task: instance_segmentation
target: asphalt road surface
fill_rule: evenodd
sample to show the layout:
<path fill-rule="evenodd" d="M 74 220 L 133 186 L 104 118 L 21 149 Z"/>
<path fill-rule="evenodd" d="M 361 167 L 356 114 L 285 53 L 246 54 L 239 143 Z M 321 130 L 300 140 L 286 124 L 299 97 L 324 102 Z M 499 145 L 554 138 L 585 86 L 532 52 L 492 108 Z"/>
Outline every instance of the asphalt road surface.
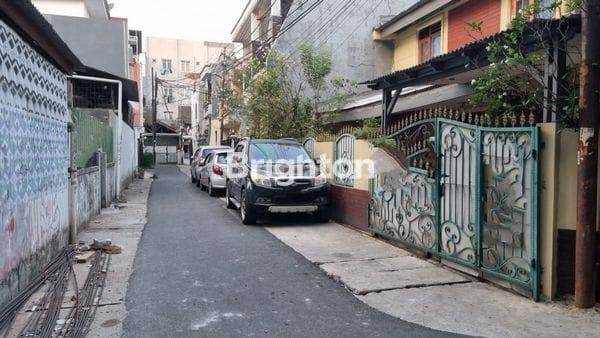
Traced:
<path fill-rule="evenodd" d="M 138 250 L 126 298 L 127 316 L 124 327 L 124 335 L 133 337 L 208 336 L 289 336 L 350 337 L 383 336 L 444 336 L 449 334 L 405 322 L 377 311 L 362 303 L 340 285 L 326 276 L 321 270 L 259 226 L 243 226 L 236 214 L 226 209 L 223 202 L 202 192 L 175 166 L 161 166 L 155 169 L 158 177 L 153 184 L 150 195 L 148 220 Z"/>

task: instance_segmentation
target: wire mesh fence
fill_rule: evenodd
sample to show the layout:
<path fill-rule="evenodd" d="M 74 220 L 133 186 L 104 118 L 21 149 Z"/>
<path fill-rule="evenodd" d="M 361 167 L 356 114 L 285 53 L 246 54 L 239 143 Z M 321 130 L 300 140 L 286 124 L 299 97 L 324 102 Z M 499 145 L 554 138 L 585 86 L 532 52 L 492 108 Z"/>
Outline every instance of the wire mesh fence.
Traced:
<path fill-rule="evenodd" d="M 113 161 L 113 131 L 111 126 L 91 116 L 86 111 L 74 110 L 73 117 L 76 135 L 73 146 L 75 154 L 75 164 L 80 168 L 85 168 L 96 165 L 96 152 L 101 148 L 106 154 L 108 163 Z"/>

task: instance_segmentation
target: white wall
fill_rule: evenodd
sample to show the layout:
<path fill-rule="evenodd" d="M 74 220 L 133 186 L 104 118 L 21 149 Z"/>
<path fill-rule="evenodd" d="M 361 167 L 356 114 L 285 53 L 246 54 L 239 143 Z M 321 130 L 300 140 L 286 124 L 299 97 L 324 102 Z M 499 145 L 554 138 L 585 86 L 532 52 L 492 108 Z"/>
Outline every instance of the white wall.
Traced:
<path fill-rule="evenodd" d="M 121 120 L 120 158 L 119 164 L 120 168 L 119 173 L 119 178 L 122 190 L 131 182 L 137 169 L 137 141 L 135 136 L 135 132 L 131 127 Z"/>

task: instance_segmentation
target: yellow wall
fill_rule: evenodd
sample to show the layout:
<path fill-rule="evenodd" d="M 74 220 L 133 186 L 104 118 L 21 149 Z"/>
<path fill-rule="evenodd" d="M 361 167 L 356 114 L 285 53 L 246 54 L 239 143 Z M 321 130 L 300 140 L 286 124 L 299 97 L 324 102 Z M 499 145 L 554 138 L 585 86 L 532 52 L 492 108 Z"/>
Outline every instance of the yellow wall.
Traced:
<path fill-rule="evenodd" d="M 315 142 L 314 152 L 314 156 L 316 159 L 320 159 L 323 164 L 327 166 L 325 168 L 327 176 L 331 182 L 333 178 L 331 170 L 331 164 L 334 158 L 334 142 Z"/>
<path fill-rule="evenodd" d="M 364 140 L 356 140 L 354 146 L 354 158 L 355 162 L 358 161 L 367 160 L 371 159 L 374 152 L 374 148 L 370 145 L 368 141 Z M 362 172 L 361 178 L 355 177 L 354 182 L 354 188 L 361 190 L 369 191 L 370 178 L 369 173 L 369 169 L 366 165 L 361 168 L 354 167 L 355 175 L 361 170 Z"/>
<path fill-rule="evenodd" d="M 393 71 L 409 68 L 418 64 L 419 55 L 418 54 L 418 33 L 415 27 L 403 31 L 394 42 L 394 52 Z"/>
<path fill-rule="evenodd" d="M 512 6 L 513 0 L 501 0 L 501 7 L 500 30 L 505 30 L 509 28 L 510 23 L 512 16 Z"/>
<path fill-rule="evenodd" d="M 217 119 L 212 119 L 211 122 L 210 134 L 210 138 L 209 145 L 213 146 L 218 145 L 220 145 L 221 135 L 221 124 L 219 120 Z"/>
<path fill-rule="evenodd" d="M 442 54 L 447 53 L 448 49 L 448 18 L 447 13 L 444 13 L 432 18 L 417 25 L 414 25 L 406 29 L 400 33 L 394 42 L 394 52 L 393 71 L 405 69 L 419 64 L 419 56 L 418 33 L 420 30 L 437 22 L 441 22 Z"/>
<path fill-rule="evenodd" d="M 559 129 L 556 123 L 543 123 L 541 127 L 541 140 L 544 145 L 540 158 L 540 176 L 539 180 L 540 188 L 539 210 L 540 214 L 539 224 L 540 242 L 540 264 L 542 268 L 541 282 L 543 295 L 546 300 L 552 300 L 556 292 L 557 280 L 557 257 L 557 234 L 559 229 L 566 230 L 575 230 L 577 211 L 576 201 L 577 195 L 577 152 L 578 132 L 568 129 Z"/>
<path fill-rule="evenodd" d="M 579 134 L 573 130 L 562 129 L 559 134 L 560 138 L 559 163 L 558 194 L 558 199 L 560 203 L 560 207 L 558 211 L 558 229 L 575 230 L 576 225 L 577 209 L 576 199 L 577 197 L 577 147 Z"/>
<path fill-rule="evenodd" d="M 316 142 L 314 151 L 315 157 L 321 159 L 322 163 L 326 164 L 326 171 L 331 183 L 333 182 L 332 165 L 335 160 L 334 154 L 335 142 Z M 355 161 L 370 159 L 375 149 L 371 147 L 368 141 L 364 140 L 356 140 L 354 144 L 354 157 Z M 368 175 L 368 166 L 363 166 L 362 170 L 363 174 L 361 178 L 355 178 L 353 188 L 362 190 L 369 191 L 369 185 L 370 179 Z M 360 168 L 355 168 L 355 174 L 359 169 Z"/>

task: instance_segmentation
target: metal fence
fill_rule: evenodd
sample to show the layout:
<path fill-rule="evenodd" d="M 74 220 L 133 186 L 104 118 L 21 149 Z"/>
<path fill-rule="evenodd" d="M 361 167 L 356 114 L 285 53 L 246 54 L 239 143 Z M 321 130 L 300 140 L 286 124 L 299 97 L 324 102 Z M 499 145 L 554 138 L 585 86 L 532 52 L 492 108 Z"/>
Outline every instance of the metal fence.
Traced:
<path fill-rule="evenodd" d="M 91 166 L 96 165 L 96 153 L 100 148 L 106 153 L 108 162 L 113 162 L 113 131 L 111 126 L 91 116 L 86 112 L 77 110 L 73 110 L 73 117 L 75 128 L 75 138 L 73 146 L 76 167 L 85 168 Z"/>
<path fill-rule="evenodd" d="M 335 182 L 338 184 L 352 187 L 354 184 L 354 149 L 355 137 L 350 134 L 343 134 L 336 140 L 335 147 L 335 158 L 336 162 L 335 175 Z"/>

